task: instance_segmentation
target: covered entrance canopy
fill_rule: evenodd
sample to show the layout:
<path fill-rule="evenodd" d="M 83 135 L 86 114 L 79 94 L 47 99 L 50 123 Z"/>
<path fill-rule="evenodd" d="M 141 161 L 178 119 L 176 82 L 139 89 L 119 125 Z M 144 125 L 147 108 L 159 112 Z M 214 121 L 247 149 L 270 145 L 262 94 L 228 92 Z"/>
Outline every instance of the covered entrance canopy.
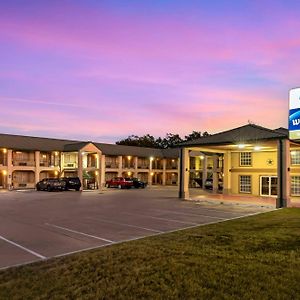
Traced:
<path fill-rule="evenodd" d="M 228 195 L 241 195 L 265 196 L 262 191 L 269 196 L 277 198 L 276 205 L 280 207 L 286 206 L 289 198 L 289 186 L 290 146 L 300 147 L 298 144 L 292 144 L 288 139 L 288 131 L 282 128 L 272 130 L 252 124 L 247 125 L 195 140 L 182 145 L 180 157 L 180 174 L 179 197 L 185 199 L 190 199 L 189 188 L 190 177 L 192 173 L 191 164 L 191 158 L 198 155 L 203 162 L 201 170 L 203 184 L 209 170 L 212 173 L 213 191 L 218 192 L 219 179 L 221 174 L 223 189 L 222 193 Z M 209 155 L 212 159 L 209 168 L 206 161 Z"/>

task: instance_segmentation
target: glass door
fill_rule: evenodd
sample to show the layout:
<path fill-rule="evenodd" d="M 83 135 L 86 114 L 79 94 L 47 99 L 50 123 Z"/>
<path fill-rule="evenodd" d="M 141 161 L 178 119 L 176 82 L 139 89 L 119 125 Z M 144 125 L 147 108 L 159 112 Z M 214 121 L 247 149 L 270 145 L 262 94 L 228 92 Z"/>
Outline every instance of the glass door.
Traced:
<path fill-rule="evenodd" d="M 277 188 L 278 178 L 275 176 L 261 176 L 260 179 L 260 195 L 263 196 L 276 196 L 277 194 Z"/>

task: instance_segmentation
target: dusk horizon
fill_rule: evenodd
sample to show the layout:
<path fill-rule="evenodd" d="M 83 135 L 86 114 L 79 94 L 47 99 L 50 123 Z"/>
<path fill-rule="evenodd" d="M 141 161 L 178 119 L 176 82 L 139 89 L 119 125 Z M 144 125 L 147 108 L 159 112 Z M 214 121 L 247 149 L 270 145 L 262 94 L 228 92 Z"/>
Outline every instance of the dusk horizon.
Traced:
<path fill-rule="evenodd" d="M 159 1 L 154 3 L 149 1 L 89 1 L 13 1 L 0 4 L 0 102 L 3 108 L 0 113 L 0 133 L 113 143 L 132 134 L 140 135 L 149 134 L 163 137 L 167 133 L 177 133 L 184 137 L 194 130 L 215 133 L 244 125 L 250 122 L 269 128 L 288 127 L 288 90 L 299 85 L 300 79 L 297 68 L 299 60 L 299 41 L 296 36 L 300 25 L 296 12 L 300 4 L 295 1 L 253 1 L 216 1 L 209 3 L 194 1 Z"/>

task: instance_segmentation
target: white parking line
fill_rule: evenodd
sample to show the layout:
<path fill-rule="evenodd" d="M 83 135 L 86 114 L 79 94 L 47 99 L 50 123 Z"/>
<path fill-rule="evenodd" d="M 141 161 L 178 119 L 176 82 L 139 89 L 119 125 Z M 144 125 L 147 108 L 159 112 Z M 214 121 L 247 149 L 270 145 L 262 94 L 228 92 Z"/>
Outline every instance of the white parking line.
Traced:
<path fill-rule="evenodd" d="M 46 259 L 46 257 L 38 253 L 23 246 L 12 241 L 7 239 L 0 235 L 0 239 L 21 249 L 37 257 L 42 259 Z"/>
<path fill-rule="evenodd" d="M 140 216 L 149 218 L 154 219 L 166 221 L 179 223 L 183 224 L 198 225 L 198 223 L 189 222 L 181 221 L 176 220 L 167 218 L 163 218 L 152 216 L 142 214 L 138 214 L 128 213 L 124 212 L 124 214 L 131 215 Z"/>
<path fill-rule="evenodd" d="M 89 217 L 89 219 L 97 220 L 97 221 L 113 224 L 125 226 L 135 228 L 144 230 L 158 233 L 162 233 L 165 231 L 156 230 L 148 228 L 138 226 L 129 224 L 123 223 L 112 221 L 107 221 L 109 220 L 95 218 Z"/>
<path fill-rule="evenodd" d="M 203 214 L 200 214 L 186 213 L 173 211 L 169 210 L 153 209 L 151 209 L 155 211 L 171 213 L 180 215 L 195 216 L 211 218 L 216 219 L 226 219 L 228 218 L 221 217 L 211 216 Z"/>
<path fill-rule="evenodd" d="M 78 234 L 89 237 L 100 240 L 110 243 L 115 243 L 115 241 L 110 240 L 103 238 L 101 238 L 97 236 L 92 235 L 78 231 L 73 230 L 69 228 L 64 227 L 53 224 L 47 223 L 45 223 L 45 225 L 50 226 L 56 228 L 57 228 L 70 232 Z"/>

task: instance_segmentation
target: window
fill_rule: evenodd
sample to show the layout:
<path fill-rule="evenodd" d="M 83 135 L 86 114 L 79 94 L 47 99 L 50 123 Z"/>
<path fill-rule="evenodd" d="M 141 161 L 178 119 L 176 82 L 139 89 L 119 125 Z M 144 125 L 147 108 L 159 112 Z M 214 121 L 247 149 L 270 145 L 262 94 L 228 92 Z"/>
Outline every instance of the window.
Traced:
<path fill-rule="evenodd" d="M 291 195 L 295 195 L 300 196 L 300 176 L 291 176 Z"/>
<path fill-rule="evenodd" d="M 240 166 L 251 166 L 252 164 L 252 153 L 250 152 L 241 152 L 240 155 Z"/>
<path fill-rule="evenodd" d="M 300 165 L 300 151 L 298 150 L 294 150 L 292 151 L 291 152 L 291 164 L 294 165 Z"/>
<path fill-rule="evenodd" d="M 240 193 L 251 193 L 251 176 L 247 175 L 242 175 L 240 176 L 240 180 L 239 187 Z"/>

